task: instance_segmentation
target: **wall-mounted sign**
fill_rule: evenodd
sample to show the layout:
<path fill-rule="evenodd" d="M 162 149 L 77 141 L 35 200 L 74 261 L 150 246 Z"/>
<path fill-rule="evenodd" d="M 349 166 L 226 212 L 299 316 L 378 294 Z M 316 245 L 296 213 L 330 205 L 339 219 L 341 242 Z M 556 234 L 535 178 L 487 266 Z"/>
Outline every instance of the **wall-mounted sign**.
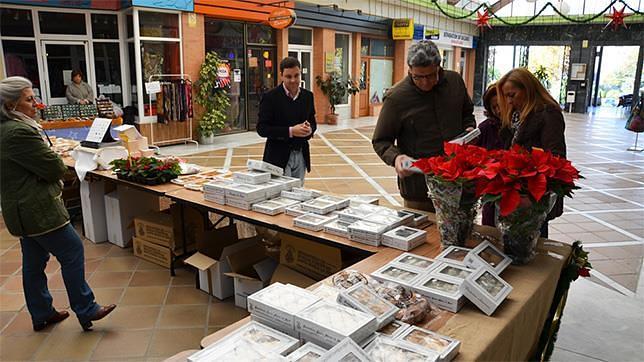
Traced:
<path fill-rule="evenodd" d="M 274 10 L 269 14 L 268 21 L 269 25 L 273 28 L 278 29 L 283 29 L 287 28 L 291 26 L 295 23 L 296 19 L 296 13 L 292 9 L 284 8 L 279 8 Z"/>
<path fill-rule="evenodd" d="M 437 43 L 465 48 L 473 48 L 473 36 L 468 34 L 459 33 L 451 31 L 441 30 L 440 32 L 439 39 L 436 40 Z"/>
<path fill-rule="evenodd" d="M 193 12 L 194 10 L 194 0 L 185 0 L 181 1 L 173 0 L 131 0 L 132 6 L 139 6 L 155 8 L 175 10 L 179 10 Z M 96 0 L 91 2 L 97 2 Z M 60 2 L 65 2 L 64 0 Z"/>
<path fill-rule="evenodd" d="M 571 66 L 571 73 L 570 80 L 585 80 L 586 76 L 586 72 L 587 64 L 585 63 L 573 63 Z"/>
<path fill-rule="evenodd" d="M 330 73 L 335 71 L 335 52 L 325 52 L 325 71 L 326 73 Z"/>
<path fill-rule="evenodd" d="M 216 88 L 225 88 L 229 86 L 231 82 L 231 75 L 230 66 L 227 62 L 223 62 L 218 65 L 217 70 L 217 75 Z"/>
<path fill-rule="evenodd" d="M 412 40 L 414 33 L 414 24 L 413 19 L 394 19 L 392 22 L 392 38 L 395 40 Z"/>
<path fill-rule="evenodd" d="M 438 29 L 426 27 L 424 29 L 424 39 L 427 40 L 438 40 L 440 37 L 440 30 Z"/>
<path fill-rule="evenodd" d="M 414 29 L 413 40 L 422 40 L 424 36 L 424 29 L 425 29 L 424 25 L 416 24 L 414 24 Z"/>

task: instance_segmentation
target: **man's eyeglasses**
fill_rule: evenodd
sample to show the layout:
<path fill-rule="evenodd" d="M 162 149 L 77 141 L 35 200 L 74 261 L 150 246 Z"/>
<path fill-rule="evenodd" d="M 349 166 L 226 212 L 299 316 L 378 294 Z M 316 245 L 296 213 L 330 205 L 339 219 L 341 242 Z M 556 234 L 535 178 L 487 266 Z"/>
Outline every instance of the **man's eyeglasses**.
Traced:
<path fill-rule="evenodd" d="M 415 75 L 410 73 L 411 78 L 415 81 L 426 81 L 435 82 L 439 80 L 439 73 L 424 75 Z"/>

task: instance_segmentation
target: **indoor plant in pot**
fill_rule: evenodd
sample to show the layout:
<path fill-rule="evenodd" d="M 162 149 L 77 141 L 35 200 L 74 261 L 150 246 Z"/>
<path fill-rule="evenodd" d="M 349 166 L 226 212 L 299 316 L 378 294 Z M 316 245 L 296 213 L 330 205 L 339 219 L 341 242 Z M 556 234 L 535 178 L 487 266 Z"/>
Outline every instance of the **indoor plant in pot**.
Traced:
<path fill-rule="evenodd" d="M 221 129 L 225 127 L 226 111 L 230 104 L 229 98 L 227 92 L 227 86 L 223 86 L 228 82 L 221 82 L 218 73 L 220 66 L 223 62 L 216 52 L 209 52 L 201 66 L 198 80 L 196 84 L 198 91 L 196 95 L 196 102 L 204 108 L 203 114 L 199 122 L 198 129 L 200 136 L 200 142 L 206 144 L 212 144 L 214 141 L 214 135 L 218 133 Z"/>
<path fill-rule="evenodd" d="M 347 94 L 354 95 L 359 92 L 359 89 L 354 81 L 349 78 L 347 80 L 343 80 L 341 76 L 334 72 L 330 72 L 326 77 L 316 76 L 316 83 L 324 95 L 328 97 L 329 100 L 331 113 L 325 115 L 325 122 L 328 124 L 337 124 L 338 114 L 336 114 L 336 106 L 342 102 L 342 100 Z"/>
<path fill-rule="evenodd" d="M 156 185 L 166 183 L 179 176 L 181 172 L 181 168 L 179 164 L 179 160 L 174 158 L 160 159 L 153 157 L 129 157 L 125 159 L 117 159 L 110 162 L 117 177 L 117 178 L 137 183 L 148 185 Z"/>

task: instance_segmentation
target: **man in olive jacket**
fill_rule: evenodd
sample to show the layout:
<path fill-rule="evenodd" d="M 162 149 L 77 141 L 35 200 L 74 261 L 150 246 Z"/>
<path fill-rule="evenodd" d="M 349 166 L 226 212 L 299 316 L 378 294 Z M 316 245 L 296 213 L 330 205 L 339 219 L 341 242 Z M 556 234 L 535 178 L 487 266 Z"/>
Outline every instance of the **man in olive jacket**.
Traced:
<path fill-rule="evenodd" d="M 458 73 L 440 68 L 441 56 L 435 44 L 430 41 L 421 41 L 410 47 L 407 59 L 409 74 L 386 93 L 373 137 L 372 142 L 375 151 L 386 164 L 395 167 L 398 178 L 399 189 L 407 207 L 433 212 L 434 208 L 429 197 L 424 175 L 412 172 L 406 167 L 408 163 L 416 159 L 434 156 L 443 153 L 443 142 L 451 140 L 466 130 L 472 130 L 476 125 L 473 113 L 473 104 L 467 92 L 464 82 Z"/>

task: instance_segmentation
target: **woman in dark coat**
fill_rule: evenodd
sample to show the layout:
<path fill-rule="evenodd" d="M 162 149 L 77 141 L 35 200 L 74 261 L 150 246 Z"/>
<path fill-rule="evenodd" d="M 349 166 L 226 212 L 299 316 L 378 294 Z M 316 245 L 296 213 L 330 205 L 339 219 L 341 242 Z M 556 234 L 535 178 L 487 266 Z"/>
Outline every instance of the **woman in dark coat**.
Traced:
<path fill-rule="evenodd" d="M 506 149 L 516 144 L 529 149 L 536 147 L 562 157 L 566 157 L 565 124 L 562 112 L 559 104 L 548 92 L 531 72 L 524 68 L 516 68 L 504 75 L 497 84 L 497 89 L 501 111 L 502 128 L 500 133 Z M 551 220 L 563 214 L 563 198 L 559 197 L 556 203 L 546 219 Z M 542 237 L 548 237 L 548 220 L 543 225 L 541 232 Z"/>

